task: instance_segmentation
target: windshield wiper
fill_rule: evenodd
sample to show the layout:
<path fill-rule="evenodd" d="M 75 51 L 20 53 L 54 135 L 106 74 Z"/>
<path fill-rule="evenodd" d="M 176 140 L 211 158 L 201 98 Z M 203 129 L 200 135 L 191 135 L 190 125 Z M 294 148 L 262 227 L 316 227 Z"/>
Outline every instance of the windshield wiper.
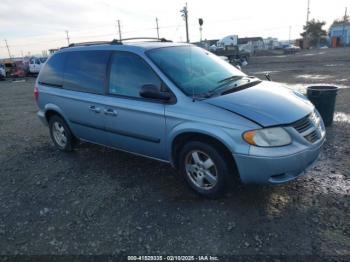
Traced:
<path fill-rule="evenodd" d="M 240 76 L 235 75 L 228 77 L 221 80 L 216 83 L 220 83 L 219 84 L 221 83 L 228 82 L 236 80 L 243 78 L 243 76 Z"/>
<path fill-rule="evenodd" d="M 207 92 L 203 94 L 203 97 L 208 98 L 212 96 L 220 89 L 228 84 L 228 83 L 239 80 L 243 78 L 243 76 L 231 76 L 226 78 L 225 78 L 217 82 L 219 85 L 213 89 L 212 89 Z"/>
<path fill-rule="evenodd" d="M 218 83 L 222 83 L 220 85 L 209 91 L 200 95 L 199 97 L 205 98 L 209 98 L 217 94 L 222 95 L 228 93 L 230 93 L 237 89 L 237 91 L 244 89 L 248 84 L 248 87 L 253 86 L 261 82 L 261 80 L 253 80 L 252 82 L 252 79 L 256 79 L 255 77 L 249 76 L 231 76 L 218 81 Z M 248 81 L 248 82 L 238 85 L 236 84 L 228 86 L 226 85 L 232 82 L 236 82 L 242 79 L 244 79 Z M 220 90 L 225 87 L 224 91 L 220 92 L 218 91 Z M 243 89 L 239 87 L 244 86 Z"/>
<path fill-rule="evenodd" d="M 256 81 L 251 81 L 237 86 L 237 85 L 232 88 L 230 88 L 220 93 L 220 95 L 223 95 L 239 91 L 256 85 L 262 82 L 261 80 L 254 80 Z"/>

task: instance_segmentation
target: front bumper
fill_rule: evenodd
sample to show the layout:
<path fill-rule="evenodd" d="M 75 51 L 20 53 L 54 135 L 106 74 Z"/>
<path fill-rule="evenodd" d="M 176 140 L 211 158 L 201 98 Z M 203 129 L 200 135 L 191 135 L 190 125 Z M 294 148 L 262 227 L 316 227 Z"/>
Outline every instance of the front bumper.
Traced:
<path fill-rule="evenodd" d="M 241 180 L 244 183 L 269 184 L 275 184 L 284 183 L 292 180 L 305 173 L 306 170 L 312 167 L 317 160 L 322 146 L 324 142 L 324 138 L 319 143 L 311 148 L 285 156 L 280 156 L 268 157 L 249 155 L 237 154 L 233 154 L 236 164 L 238 168 Z"/>

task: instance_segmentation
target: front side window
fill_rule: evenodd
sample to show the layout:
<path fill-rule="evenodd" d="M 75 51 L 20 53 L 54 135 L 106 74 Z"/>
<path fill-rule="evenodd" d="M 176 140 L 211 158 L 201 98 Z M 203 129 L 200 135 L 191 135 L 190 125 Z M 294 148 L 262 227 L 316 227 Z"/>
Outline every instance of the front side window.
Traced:
<path fill-rule="evenodd" d="M 239 78 L 246 75 L 217 56 L 201 48 L 190 46 L 177 46 L 175 47 L 167 47 L 155 49 L 148 51 L 147 54 L 150 58 L 163 72 L 171 80 L 188 96 L 203 94 L 215 89 L 222 84 L 225 79 L 235 77 Z"/>
<path fill-rule="evenodd" d="M 152 70 L 146 63 L 143 59 L 133 54 L 125 52 L 119 52 L 113 54 L 111 61 L 110 77 L 109 86 L 109 93 L 112 94 L 125 96 L 132 97 L 140 97 L 139 92 L 142 86 L 149 84 L 154 85 L 160 88 L 161 84 L 160 80 Z"/>
<path fill-rule="evenodd" d="M 106 78 L 106 70 L 110 53 L 109 51 L 96 50 L 92 51 L 72 51 L 67 54 L 67 58 L 64 75 L 64 88 L 72 90 L 100 94 L 104 93 L 104 90 Z"/>

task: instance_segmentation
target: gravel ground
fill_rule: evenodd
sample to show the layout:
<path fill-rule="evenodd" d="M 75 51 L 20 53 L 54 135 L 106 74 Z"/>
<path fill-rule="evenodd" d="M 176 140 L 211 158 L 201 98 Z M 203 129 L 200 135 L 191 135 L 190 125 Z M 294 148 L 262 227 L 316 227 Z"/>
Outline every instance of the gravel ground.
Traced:
<path fill-rule="evenodd" d="M 288 184 L 277 186 L 236 186 L 224 198 L 217 200 L 208 200 L 197 196 L 189 190 L 171 167 L 162 163 L 86 143 L 82 144 L 72 153 L 63 153 L 56 150 L 50 140 L 48 131 L 35 116 L 37 109 L 33 99 L 33 79 L 28 78 L 25 82 L 0 81 L 0 255 L 61 255 L 116 254 L 123 255 L 245 255 L 291 255 L 306 256 L 315 255 L 325 258 L 332 255 L 345 260 L 350 258 L 350 106 L 350 89 L 343 88 L 338 93 L 334 126 L 327 129 L 327 140 L 318 163 L 308 174 Z M 250 74 L 261 76 L 264 71 L 270 71 L 274 80 L 292 85 L 315 83 L 334 83 L 343 87 L 350 86 L 350 49 L 328 49 L 305 52 L 296 55 L 252 58 L 244 70 Z"/>

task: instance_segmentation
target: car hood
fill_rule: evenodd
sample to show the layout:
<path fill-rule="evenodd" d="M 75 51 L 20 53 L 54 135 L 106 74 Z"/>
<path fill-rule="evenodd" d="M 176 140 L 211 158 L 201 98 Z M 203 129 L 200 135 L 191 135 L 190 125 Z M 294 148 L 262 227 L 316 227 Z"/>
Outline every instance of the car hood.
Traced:
<path fill-rule="evenodd" d="M 205 100 L 209 104 L 225 109 L 245 117 L 265 127 L 269 126 L 292 123 L 304 117 L 312 111 L 314 107 L 308 99 L 300 93 L 287 88 L 281 84 L 265 81 L 262 82 L 254 86 L 235 92 Z"/>

